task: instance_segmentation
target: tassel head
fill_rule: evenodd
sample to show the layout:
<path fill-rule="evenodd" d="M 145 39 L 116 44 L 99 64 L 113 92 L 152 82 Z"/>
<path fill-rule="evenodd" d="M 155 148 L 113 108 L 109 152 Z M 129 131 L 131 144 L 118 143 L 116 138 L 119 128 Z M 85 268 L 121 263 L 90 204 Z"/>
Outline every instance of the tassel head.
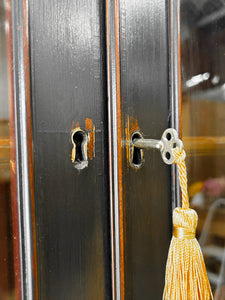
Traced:
<path fill-rule="evenodd" d="M 179 237 L 182 237 L 182 231 L 184 234 L 184 238 L 189 232 L 191 236 L 193 234 L 195 237 L 196 226 L 197 228 L 198 217 L 196 211 L 192 209 L 188 208 L 189 209 L 185 209 L 178 207 L 174 209 L 173 214 L 173 221 L 174 231 L 180 231 L 180 233 L 181 233 Z"/>
<path fill-rule="evenodd" d="M 166 300 L 208 300 L 213 299 L 201 250 L 199 245 L 195 237 L 195 233 L 198 219 L 197 213 L 192 209 L 176 208 L 173 213 L 173 220 L 174 228 L 173 237 L 171 241 L 166 268 L 166 278 L 163 299 Z"/>

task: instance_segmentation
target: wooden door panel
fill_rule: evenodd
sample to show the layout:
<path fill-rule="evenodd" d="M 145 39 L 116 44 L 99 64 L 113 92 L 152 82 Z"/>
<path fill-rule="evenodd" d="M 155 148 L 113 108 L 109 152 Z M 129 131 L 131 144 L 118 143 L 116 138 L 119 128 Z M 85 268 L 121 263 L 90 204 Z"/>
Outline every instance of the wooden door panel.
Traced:
<path fill-rule="evenodd" d="M 34 169 L 37 264 L 39 299 L 111 299 L 114 294 L 116 299 L 161 299 L 163 286 L 166 258 L 171 230 L 170 175 L 170 168 L 163 163 L 159 152 L 144 151 L 144 164 L 139 170 L 130 166 L 129 144 L 133 130 L 139 130 L 145 138 L 160 138 L 164 130 L 170 126 L 169 66 L 170 59 L 168 31 L 169 9 L 165 0 L 136 2 L 132 0 L 108 1 L 117 11 L 113 25 L 115 30 L 114 35 L 106 35 L 105 21 L 108 17 L 104 1 L 77 1 L 71 2 L 59 1 L 31 0 L 29 14 L 33 125 Z M 88 167 L 80 171 L 76 170 L 71 161 L 71 128 L 78 126 L 87 130 L 87 122 L 92 122 L 95 128 L 95 144 L 88 159 Z M 117 119 L 112 117 L 113 126 L 117 128 L 117 152 L 113 152 L 116 148 L 111 148 L 113 135 L 108 135 L 107 114 L 111 113 L 107 108 L 107 101 L 117 103 Z M 115 239 L 113 226 L 110 233 L 110 193 L 111 195 L 111 216 L 117 200 L 119 212 L 119 243 Z M 119 245 L 120 250 L 119 277 L 112 290 L 114 274 L 118 269 L 118 264 L 114 263 L 114 252 Z M 115 43 L 115 56 L 108 56 L 108 83 L 106 69 L 106 55 L 109 51 L 111 43 Z M 115 198 L 113 186 L 108 184 L 117 179 L 118 194 Z M 117 269 L 112 276 L 110 247 L 112 237 L 112 265 Z M 116 165 L 118 174 L 112 178 L 108 175 L 114 175 Z M 116 82 L 111 80 L 114 72 Z M 109 148 L 112 160 L 109 161 Z M 115 96 L 110 98 L 111 91 Z M 109 96 L 107 100 L 107 84 Z"/>
<path fill-rule="evenodd" d="M 169 63 L 168 14 L 167 1 L 148 1 L 142 0 L 138 2 L 131 0 L 121 0 L 119 8 L 120 14 L 120 41 L 121 103 L 122 141 L 129 141 L 133 131 L 138 130 L 142 133 L 144 138 L 151 138 L 160 139 L 163 132 L 169 125 Z M 122 165 L 118 167 L 122 169 L 122 179 L 123 199 L 119 200 L 123 203 L 124 261 L 124 289 L 125 299 L 161 299 L 164 281 L 165 266 L 171 227 L 170 222 L 171 203 L 170 198 L 170 168 L 163 163 L 160 153 L 156 151 L 144 151 L 144 165 L 139 169 L 132 168 L 129 163 L 129 152 L 126 147 L 122 145 Z"/>
<path fill-rule="evenodd" d="M 104 9 L 104 1 L 32 1 L 30 3 L 29 23 L 30 27 L 30 39 L 33 125 L 34 169 L 37 263 L 39 299 L 111 299 L 110 242 L 108 175 L 107 116 L 105 44 Z M 87 120 L 92 120 L 95 127 L 95 154 L 93 158 L 89 155 L 88 167 L 80 171 L 74 168 L 70 158 L 72 147 L 70 136 L 71 129 L 78 125 L 82 128 L 87 129 Z"/>

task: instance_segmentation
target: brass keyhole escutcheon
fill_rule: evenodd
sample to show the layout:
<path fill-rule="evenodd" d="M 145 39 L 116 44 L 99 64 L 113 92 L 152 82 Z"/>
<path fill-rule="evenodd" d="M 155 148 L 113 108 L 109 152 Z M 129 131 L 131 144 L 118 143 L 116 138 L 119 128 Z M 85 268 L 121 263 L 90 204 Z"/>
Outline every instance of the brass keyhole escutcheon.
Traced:
<path fill-rule="evenodd" d="M 75 168 L 79 170 L 83 169 L 88 166 L 87 147 L 89 140 L 89 136 L 87 132 L 83 130 L 79 127 L 76 127 L 71 133 L 71 140 L 73 145 L 71 159 L 74 164 Z"/>

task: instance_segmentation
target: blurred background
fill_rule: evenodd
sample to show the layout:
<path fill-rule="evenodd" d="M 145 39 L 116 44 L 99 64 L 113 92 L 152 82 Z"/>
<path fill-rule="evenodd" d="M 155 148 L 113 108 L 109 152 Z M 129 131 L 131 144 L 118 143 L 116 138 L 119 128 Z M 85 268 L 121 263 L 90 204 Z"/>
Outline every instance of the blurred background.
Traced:
<path fill-rule="evenodd" d="M 197 231 L 199 240 L 204 254 L 210 282 L 215 295 L 215 299 L 225 299 L 225 177 L 225 1 L 221 0 L 181 0 L 181 62 L 182 84 L 182 109 L 181 122 L 184 145 L 187 151 L 187 160 L 189 187 L 189 191 L 191 199 L 191 205 L 197 210 L 199 217 L 199 222 Z"/>

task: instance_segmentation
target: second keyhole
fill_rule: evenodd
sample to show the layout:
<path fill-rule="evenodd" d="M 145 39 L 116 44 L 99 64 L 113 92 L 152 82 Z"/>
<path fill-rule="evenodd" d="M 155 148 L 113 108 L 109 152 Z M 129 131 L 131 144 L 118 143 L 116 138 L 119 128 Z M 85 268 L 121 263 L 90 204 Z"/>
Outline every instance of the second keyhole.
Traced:
<path fill-rule="evenodd" d="M 87 148 L 88 138 L 87 133 L 80 129 L 75 129 L 72 133 L 71 139 L 73 144 L 72 156 L 72 160 L 75 166 L 75 168 L 80 169 L 86 168 L 88 164 L 87 155 Z"/>

